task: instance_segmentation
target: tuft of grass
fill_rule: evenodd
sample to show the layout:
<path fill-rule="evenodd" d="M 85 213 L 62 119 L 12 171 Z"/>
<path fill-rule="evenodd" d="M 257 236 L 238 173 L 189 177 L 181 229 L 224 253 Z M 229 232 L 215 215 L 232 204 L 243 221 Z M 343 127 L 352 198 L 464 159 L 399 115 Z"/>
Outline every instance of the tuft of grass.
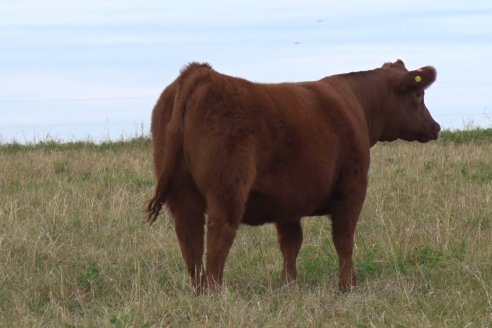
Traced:
<path fill-rule="evenodd" d="M 135 311 L 131 310 L 129 312 L 121 316 L 113 315 L 109 321 L 113 327 L 118 328 L 134 327 L 137 328 L 149 328 L 152 326 L 147 322 L 143 321 L 140 321 L 141 319 Z"/>
<path fill-rule="evenodd" d="M 492 128 L 471 128 L 473 129 L 457 130 L 445 130 L 440 132 L 439 138 L 439 142 L 446 143 L 450 142 L 458 144 L 468 143 L 475 142 L 473 143 L 480 142 L 488 142 L 492 137 Z"/>
<path fill-rule="evenodd" d="M 144 205 L 154 189 L 150 142 L 148 138 L 101 144 L 78 142 L 63 144 L 48 142 L 32 145 L 0 145 L 0 320 L 0 327 L 54 326 L 59 327 L 164 327 L 168 326 L 233 327 L 267 326 L 280 327 L 332 326 L 348 327 L 469 326 L 490 327 L 492 323 L 492 138 L 484 137 L 488 132 L 479 131 L 472 136 L 441 135 L 441 141 L 425 144 L 396 142 L 379 144 L 372 149 L 369 189 L 357 230 L 354 258 L 358 275 L 359 287 L 350 293 L 339 293 L 337 286 L 338 262 L 331 238 L 331 223 L 328 217 L 303 219 L 304 241 L 298 260 L 299 281 L 296 286 L 283 287 L 279 278 L 283 265 L 273 226 L 241 227 L 229 256 L 225 276 L 225 290 L 215 295 L 194 296 L 176 238 L 171 218 L 165 214 L 151 227 L 145 224 Z"/>
<path fill-rule="evenodd" d="M 14 154 L 19 152 L 34 151 L 54 152 L 55 151 L 85 150 L 96 151 L 115 151 L 123 149 L 129 149 L 144 148 L 148 149 L 151 145 L 151 139 L 147 136 L 141 136 L 129 139 L 124 139 L 117 141 L 105 141 L 98 143 L 87 141 L 76 141 L 62 142 L 54 140 L 42 141 L 35 143 L 29 143 L 23 144 L 16 142 L 1 144 L 0 142 L 0 152 L 11 154 Z"/>
<path fill-rule="evenodd" d="M 94 285 L 100 281 L 101 279 L 100 270 L 98 266 L 95 262 L 90 262 L 86 267 L 85 271 L 83 273 L 79 279 L 79 283 L 81 287 L 88 291 L 93 289 Z"/>

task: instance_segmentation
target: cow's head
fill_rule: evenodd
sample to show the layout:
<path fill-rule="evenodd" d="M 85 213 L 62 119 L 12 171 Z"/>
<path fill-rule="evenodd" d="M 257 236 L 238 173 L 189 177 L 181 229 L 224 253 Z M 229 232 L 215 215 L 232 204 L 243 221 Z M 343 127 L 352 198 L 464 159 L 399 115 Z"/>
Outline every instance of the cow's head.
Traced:
<path fill-rule="evenodd" d="M 440 129 L 440 125 L 433 119 L 424 102 L 424 97 L 425 89 L 429 87 L 436 79 L 436 70 L 430 66 L 423 67 L 417 70 L 412 71 L 408 71 L 401 60 L 395 61 L 397 62 L 384 64 L 382 69 L 387 71 L 390 75 L 390 94 L 385 105 L 388 109 L 381 140 L 386 141 L 394 140 L 399 138 L 408 141 L 415 141 L 425 142 L 437 139 Z"/>

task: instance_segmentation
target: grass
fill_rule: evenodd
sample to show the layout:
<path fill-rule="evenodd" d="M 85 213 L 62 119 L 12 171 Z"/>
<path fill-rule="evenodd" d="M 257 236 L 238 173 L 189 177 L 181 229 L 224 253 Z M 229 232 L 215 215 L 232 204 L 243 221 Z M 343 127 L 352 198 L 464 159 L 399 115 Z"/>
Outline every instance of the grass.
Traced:
<path fill-rule="evenodd" d="M 471 128 L 473 129 L 457 130 L 453 131 L 449 130 L 442 131 L 440 135 L 440 142 L 451 142 L 458 143 L 463 144 L 461 143 L 476 142 L 488 142 L 492 137 L 492 128 Z"/>
<path fill-rule="evenodd" d="M 151 227 L 145 224 L 144 205 L 154 186 L 149 139 L 141 138 L 128 142 L 94 144 L 81 142 L 66 144 L 51 142 L 33 145 L 0 145 L 0 300 L 0 327 L 161 327 L 165 326 L 244 327 L 258 326 L 299 327 L 313 326 L 370 327 L 492 327 L 492 138 L 477 131 L 474 136 L 459 132 L 444 132 L 439 142 L 425 144 L 397 142 L 378 144 L 373 148 L 369 191 L 357 230 L 355 257 L 360 286 L 352 293 L 340 294 L 337 289 L 337 261 L 330 234 L 331 225 L 328 218 L 308 218 L 303 221 L 305 239 L 298 261 L 299 281 L 296 287 L 286 288 L 280 282 L 281 258 L 272 226 L 241 227 L 227 263 L 225 291 L 216 295 L 193 297 L 170 218 L 162 217 Z"/>

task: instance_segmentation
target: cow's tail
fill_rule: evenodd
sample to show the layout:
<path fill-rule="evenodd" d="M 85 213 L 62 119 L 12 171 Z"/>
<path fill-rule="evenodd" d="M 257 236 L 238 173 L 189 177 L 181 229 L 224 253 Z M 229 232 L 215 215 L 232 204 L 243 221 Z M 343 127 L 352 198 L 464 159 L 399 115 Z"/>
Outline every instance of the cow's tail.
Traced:
<path fill-rule="evenodd" d="M 186 109 L 190 98 L 195 88 L 202 82 L 208 78 L 211 68 L 208 64 L 202 64 L 192 63 L 185 68 L 178 79 L 178 85 L 171 117 L 166 130 L 164 157 L 162 169 L 159 173 L 155 193 L 148 203 L 147 208 L 148 218 L 147 222 L 150 224 L 154 223 L 158 216 L 167 199 L 169 191 L 171 177 L 178 161 L 178 158 L 183 148 L 183 122 Z"/>

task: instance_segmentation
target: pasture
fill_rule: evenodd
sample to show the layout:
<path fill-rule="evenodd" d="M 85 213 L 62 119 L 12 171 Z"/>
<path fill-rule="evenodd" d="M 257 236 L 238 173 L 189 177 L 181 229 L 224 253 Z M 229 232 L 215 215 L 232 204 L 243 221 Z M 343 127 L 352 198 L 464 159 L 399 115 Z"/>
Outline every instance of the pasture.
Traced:
<path fill-rule="evenodd" d="M 339 293 L 337 287 L 337 258 L 331 239 L 331 223 L 327 217 L 303 219 L 304 241 L 298 260 L 299 280 L 296 286 L 283 287 L 280 281 L 281 258 L 273 226 L 241 227 L 227 262 L 224 291 L 215 295 L 193 296 L 171 221 L 163 214 L 152 227 L 145 224 L 144 204 L 154 189 L 150 142 L 147 138 L 96 145 L 84 142 L 64 144 L 49 142 L 28 146 L 13 144 L 0 146 L 0 327 L 248 327 L 257 326 L 292 327 L 492 327 L 492 130 L 476 130 L 465 132 L 444 132 L 438 141 L 425 144 L 400 142 L 377 144 L 371 151 L 370 183 L 364 208 L 357 228 L 355 256 L 359 287 L 351 293 Z"/>

